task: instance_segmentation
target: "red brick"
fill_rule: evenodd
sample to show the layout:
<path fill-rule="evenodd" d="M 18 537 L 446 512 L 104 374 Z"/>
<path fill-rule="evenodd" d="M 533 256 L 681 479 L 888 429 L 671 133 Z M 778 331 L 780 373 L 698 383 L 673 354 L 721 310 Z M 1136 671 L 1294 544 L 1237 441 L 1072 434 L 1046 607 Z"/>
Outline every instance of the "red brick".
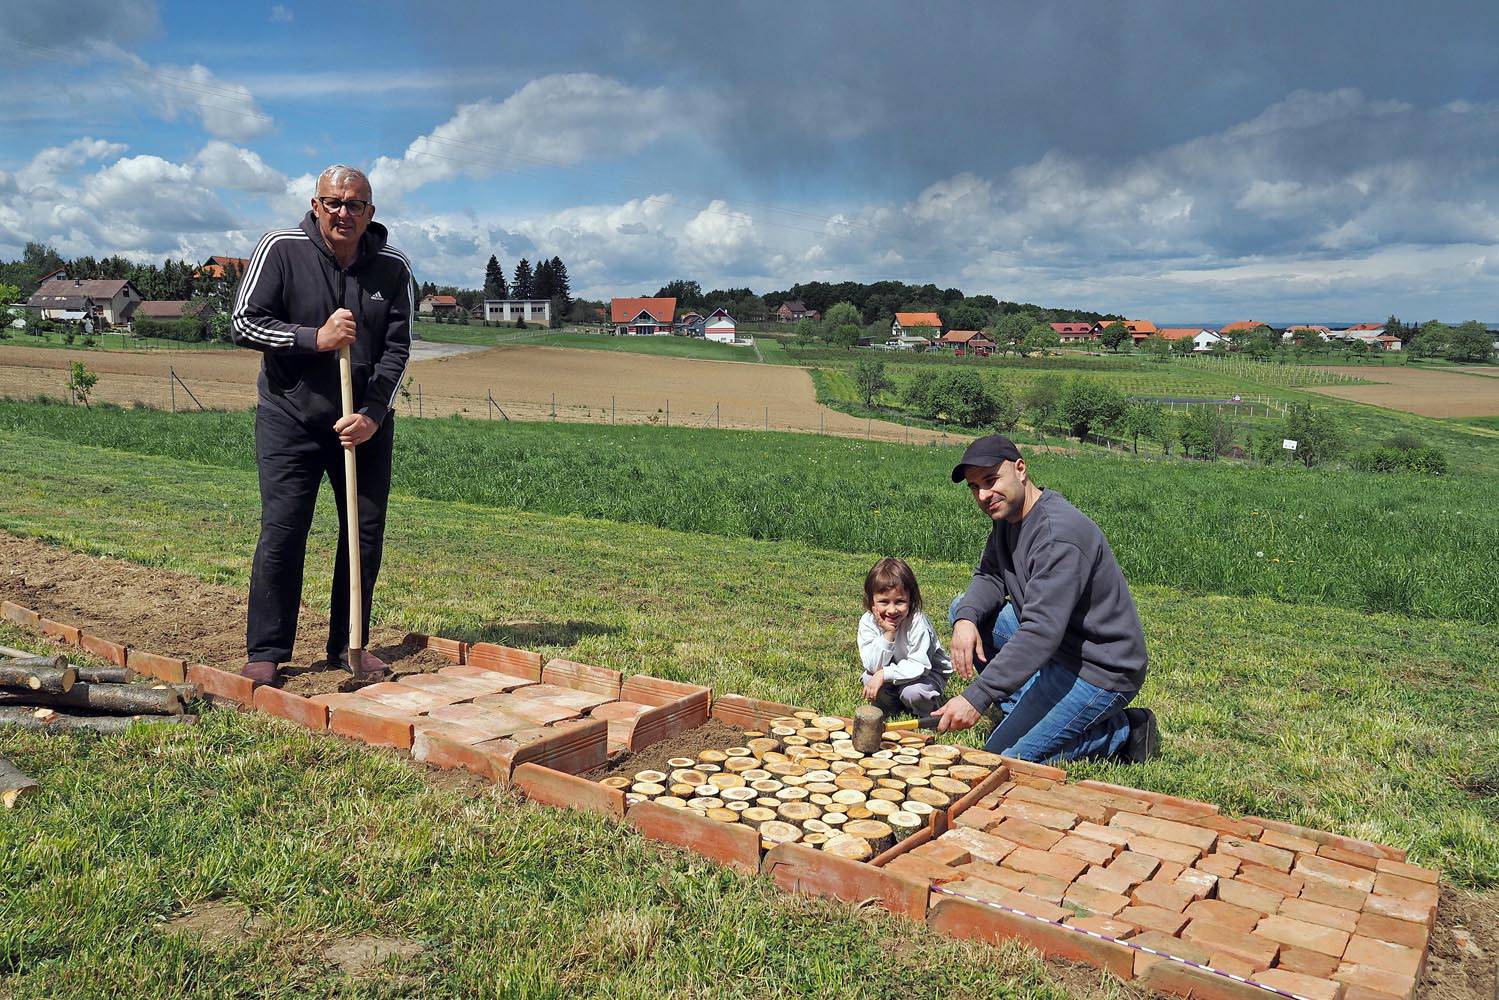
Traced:
<path fill-rule="evenodd" d="M 1413 879 L 1406 878 L 1390 873 L 1379 873 L 1375 877 L 1372 891 L 1377 895 L 1397 897 L 1421 904 L 1437 905 L 1440 890 L 1437 885 Z"/>
<path fill-rule="evenodd" d="M 1240 859 L 1231 856 L 1214 853 L 1206 856 L 1194 864 L 1195 869 L 1207 872 L 1222 878 L 1232 878 L 1237 872 L 1241 865 Z"/>
<path fill-rule="evenodd" d="M 415 686 L 393 682 L 381 682 L 357 690 L 359 696 L 377 701 L 392 708 L 414 715 L 419 715 L 433 709 L 465 700 L 448 694 L 435 692 Z"/>
<path fill-rule="evenodd" d="M 1190 824 L 1232 835 L 1245 840 L 1254 840 L 1263 832 L 1264 828 L 1258 824 L 1219 815 L 1208 815 L 1188 820 Z"/>
<path fill-rule="evenodd" d="M 507 737 L 488 741 L 479 747 L 496 753 L 501 781 L 508 780 L 513 768 L 527 762 L 537 763 L 566 773 L 579 774 L 600 766 L 605 762 L 607 750 L 607 724 L 598 720 L 580 720 L 559 723 L 553 726 L 514 733 Z"/>
<path fill-rule="evenodd" d="M 1197 802 L 1186 802 L 1182 803 L 1152 803 L 1148 810 L 1148 815 L 1164 819 L 1181 822 L 1186 822 L 1209 815 L 1216 815 L 1218 807 L 1212 804 Z"/>
<path fill-rule="evenodd" d="M 1017 778 L 1021 775 L 1029 776 L 1053 783 L 1066 782 L 1067 772 L 1062 768 L 1014 758 L 1002 756 L 1003 762 Z"/>
<path fill-rule="evenodd" d="M 1151 906 L 1129 906 L 1115 915 L 1120 919 L 1136 924 L 1145 929 L 1158 931 L 1164 934 L 1177 935 L 1187 923 L 1187 919 L 1182 913 Z"/>
<path fill-rule="evenodd" d="M 958 939 L 984 941 L 994 945 L 1013 938 L 1025 942 L 1046 955 L 1085 963 L 1110 971 L 1123 978 L 1132 978 L 1134 953 L 1127 947 L 1086 935 L 1057 924 L 1022 916 L 992 907 L 950 897 L 937 897 L 928 916 L 928 925 L 939 932 Z"/>
<path fill-rule="evenodd" d="M 454 664 L 440 668 L 435 675 L 446 679 L 477 680 L 492 688 L 484 693 L 500 693 L 514 691 L 539 682 L 536 679 L 518 676 L 513 674 L 470 664 Z M 537 671 L 539 676 L 539 665 Z"/>
<path fill-rule="evenodd" d="M 1434 924 L 1435 906 L 1412 901 L 1396 897 L 1377 895 L 1367 895 L 1364 902 L 1363 911 L 1402 920 L 1421 923 L 1429 927 Z"/>
<path fill-rule="evenodd" d="M 1341 962 L 1337 959 L 1324 954 L 1304 949 L 1283 947 L 1277 959 L 1277 968 L 1325 979 L 1330 978 Z"/>
<path fill-rule="evenodd" d="M 1433 870 L 1406 863 L 1390 860 L 1380 859 L 1375 862 L 1375 872 L 1395 875 L 1435 885 L 1439 882 L 1439 871 Z"/>
<path fill-rule="evenodd" d="M 79 644 L 80 630 L 75 626 L 55 621 L 45 617 L 39 617 L 38 625 L 42 634 L 59 641 L 75 645 Z"/>
<path fill-rule="evenodd" d="M 1245 816 L 1246 821 L 1258 823 L 1267 828 L 1276 830 L 1315 841 L 1320 844 L 1332 844 L 1348 850 L 1358 851 L 1374 857 L 1400 861 L 1405 861 L 1405 852 L 1393 847 L 1329 833 L 1279 821 L 1256 816 Z"/>
<path fill-rule="evenodd" d="M 1273 966 L 1280 947 L 1279 942 L 1253 934 L 1246 934 L 1239 930 L 1209 921 L 1198 919 L 1190 922 L 1182 933 L 1182 937 L 1208 947 L 1213 950 L 1226 952 L 1264 968 Z"/>
<path fill-rule="evenodd" d="M 1108 892 L 1083 883 L 1074 883 L 1065 890 L 1064 901 L 1068 904 L 1079 907 L 1094 914 L 1106 916 L 1114 916 L 1131 904 L 1130 898 L 1121 894 Z"/>
<path fill-rule="evenodd" d="M 1248 933 L 1253 930 L 1263 916 L 1259 911 L 1229 903 L 1219 899 L 1205 899 L 1192 902 L 1184 910 L 1185 915 L 1191 919 L 1203 919 Z"/>
<path fill-rule="evenodd" d="M 1024 820 L 1053 830 L 1062 831 L 1070 830 L 1078 821 L 1078 815 L 1073 812 L 1042 806 L 1031 802 L 1017 801 L 1012 797 L 1003 802 L 995 811 L 1003 817 Z"/>
<path fill-rule="evenodd" d="M 336 707 L 331 710 L 329 729 L 336 734 L 353 738 L 371 745 L 410 749 L 413 741 L 413 724 L 410 718 L 404 719 L 372 714 L 363 709 Z"/>
<path fill-rule="evenodd" d="M 1110 825 L 1143 834 L 1154 839 L 1189 845 L 1197 849 L 1197 857 L 1215 844 L 1219 836 L 1216 831 L 1152 816 L 1142 816 L 1126 813 L 1119 813 L 1110 821 Z"/>
<path fill-rule="evenodd" d="M 735 694 L 726 694 L 715 697 L 712 708 L 712 717 L 722 722 L 742 729 L 765 730 L 773 719 L 793 716 L 795 712 L 808 710 L 805 708 L 751 698 Z"/>
<path fill-rule="evenodd" d="M 40 628 L 40 615 L 31 609 L 7 600 L 0 603 L 0 616 L 20 626 L 34 630 Z"/>
<path fill-rule="evenodd" d="M 1178 959 L 1206 964 L 1211 956 L 1210 950 L 1198 944 L 1154 930 L 1144 930 L 1131 939 L 1132 945 Z M 1159 955 L 1149 954 L 1143 951 L 1136 954 L 1136 973 L 1160 961 L 1169 960 Z"/>
<path fill-rule="evenodd" d="M 1045 874 L 1033 873 L 1026 873 L 1020 889 L 1023 893 L 1042 899 L 1049 903 L 1060 906 L 1070 884 Z"/>
<path fill-rule="evenodd" d="M 1315 951 L 1335 957 L 1341 957 L 1349 942 L 1349 933 L 1334 928 L 1278 914 L 1263 918 L 1254 930 L 1256 934 L 1278 942 L 1285 946 Z"/>
<path fill-rule="evenodd" d="M 1353 935 L 1342 955 L 1344 962 L 1356 965 L 1369 965 L 1402 976 L 1419 977 L 1424 960 L 1423 953 L 1412 948 L 1359 935 Z"/>
<path fill-rule="evenodd" d="M 253 706 L 258 711 L 279 717 L 316 731 L 326 730 L 329 710 L 325 705 L 283 690 L 262 685 L 254 689 Z"/>
<path fill-rule="evenodd" d="M 127 650 L 125 646 L 84 631 L 80 633 L 79 643 L 83 649 L 97 657 L 117 666 L 127 667 Z"/>
<path fill-rule="evenodd" d="M 948 866 L 955 866 L 969 863 L 973 859 L 968 849 L 957 839 L 949 839 L 948 835 L 943 835 L 940 839 L 927 842 L 911 852 L 912 856 L 920 857 L 931 862 Z"/>
<path fill-rule="evenodd" d="M 492 643 L 478 642 L 470 645 L 465 655 L 465 663 L 478 668 L 539 682 L 542 674 L 542 659 L 540 655 L 532 652 Z"/>
<path fill-rule="evenodd" d="M 190 664 L 186 670 L 186 681 L 207 694 L 246 706 L 252 706 L 254 702 L 254 692 L 257 685 L 251 679 L 240 674 L 231 673 L 201 664 Z"/>
<path fill-rule="evenodd" d="M 782 889 L 806 895 L 828 897 L 859 904 L 871 901 L 896 914 L 920 921 L 926 917 L 930 889 L 926 883 L 901 877 L 863 863 L 827 854 L 799 844 L 782 844 L 765 853 L 761 869 Z M 637 810 L 646 805 L 665 813 L 680 814 L 691 810 L 673 810 L 650 803 L 640 803 L 631 808 L 626 818 L 634 823 Z M 738 825 L 715 824 L 702 818 L 697 824 L 708 823 L 723 830 L 734 830 Z M 758 834 L 748 827 L 738 827 L 753 834 L 755 849 L 759 846 Z M 739 847 L 730 856 L 737 859 Z"/>
<path fill-rule="evenodd" d="M 510 780 L 521 792 L 534 801 L 550 805 L 595 813 L 614 819 L 623 819 L 626 812 L 623 792 L 585 779 L 536 764 L 524 763 L 514 769 Z"/>
<path fill-rule="evenodd" d="M 556 658 L 547 662 L 542 671 L 541 682 L 602 695 L 611 700 L 619 700 L 621 692 L 623 679 L 619 671 L 560 658 Z"/>
<path fill-rule="evenodd" d="M 1375 874 L 1367 870 L 1315 855 L 1298 855 L 1294 871 L 1308 879 L 1315 878 L 1332 884 L 1361 890 L 1367 892 L 1373 890 L 1376 878 Z"/>
<path fill-rule="evenodd" d="M 444 735 L 442 728 L 436 726 L 414 731 L 412 750 L 415 759 L 435 767 L 466 770 L 492 782 L 501 781 L 501 771 L 497 757 L 491 752 L 484 749 L 482 744 L 474 744 Z M 333 717 L 336 726 L 340 713 L 335 711 Z"/>
<path fill-rule="evenodd" d="M 1075 881 L 1079 884 L 1085 884 L 1109 892 L 1126 895 L 1134 885 L 1144 880 L 1129 871 L 1115 872 L 1103 867 L 1092 866 Z"/>
<path fill-rule="evenodd" d="M 1202 856 L 1202 850 L 1194 846 L 1173 841 L 1164 840 L 1137 833 L 1131 833 L 1127 842 L 1130 851 L 1146 854 L 1165 861 L 1172 861 L 1184 866 L 1193 864 Z"/>
<path fill-rule="evenodd" d="M 1381 991 L 1372 990 L 1362 986 L 1348 984 L 1344 984 L 1344 990 L 1342 994 L 1342 1000 L 1399 1000 L 1394 995 Z"/>
<path fill-rule="evenodd" d="M 1317 853 L 1320 844 L 1316 841 L 1271 829 L 1267 829 L 1262 832 L 1260 836 L 1256 838 L 1257 842 L 1273 847 L 1291 851 L 1295 853 Z"/>
<path fill-rule="evenodd" d="M 912 852 L 895 857 L 892 861 L 878 866 L 889 872 L 930 884 L 953 881 L 962 877 L 956 866 L 947 865 L 929 858 L 924 858 Z"/>
<path fill-rule="evenodd" d="M 997 884 L 1018 893 L 1024 890 L 1028 881 L 1032 876 L 982 861 L 974 861 L 964 865 L 957 866 L 953 869 L 957 875 L 966 879 L 979 879 Z"/>
<path fill-rule="evenodd" d="M 1130 851 L 1120 853 L 1106 868 L 1111 872 L 1133 876 L 1137 882 L 1145 881 L 1155 874 L 1160 868 L 1160 861 L 1155 857 Z"/>
<path fill-rule="evenodd" d="M 760 863 L 760 839 L 757 831 L 745 825 L 719 823 L 701 816 L 690 810 L 672 809 L 646 800 L 628 807 L 625 820 L 647 837 L 685 848 L 727 867 L 746 873 L 756 872 Z M 872 872 L 877 870 L 861 865 Z"/>
<path fill-rule="evenodd" d="M 1106 864 L 1116 856 L 1117 850 L 1111 845 L 1072 834 L 1068 834 L 1051 849 L 1054 853 L 1061 853 L 1080 858 L 1092 864 Z"/>
<path fill-rule="evenodd" d="M 964 810 L 954 821 L 955 826 L 983 831 L 990 829 L 999 825 L 1003 818 L 997 813 L 992 810 L 981 807 L 972 807 Z"/>
<path fill-rule="evenodd" d="M 439 637 L 425 636 L 423 640 L 424 648 L 431 650 L 458 664 L 464 663 L 468 644 L 462 641 Z"/>
<path fill-rule="evenodd" d="M 521 701 L 489 701 L 489 697 L 508 698 L 508 696 L 487 696 L 476 700 L 474 704 L 484 707 L 498 707 L 507 713 L 523 718 L 539 726 L 543 726 L 559 722 L 578 719 L 582 716 L 580 710 L 569 706 L 557 704 L 550 699 L 534 698 Z"/>
<path fill-rule="evenodd" d="M 1081 821 L 1105 825 L 1116 811 L 1099 798 L 1074 786 L 1062 785 L 1050 790 L 1018 786 L 1007 797 L 1012 801 L 1030 802 L 1045 807 L 1072 813 Z"/>
<path fill-rule="evenodd" d="M 1062 839 L 1062 833 L 1022 819 L 1008 818 L 987 830 L 995 835 L 1023 846 L 1042 851 L 1048 850 Z M 956 821 L 960 824 L 968 817 L 967 812 Z"/>
<path fill-rule="evenodd" d="M 474 698 L 503 692 L 510 689 L 512 681 L 503 675 L 488 671 L 478 670 L 474 672 L 488 675 L 492 681 L 481 678 L 446 674 L 442 671 L 466 669 L 461 665 L 454 665 L 438 672 L 411 674 L 400 677 L 397 682 L 400 687 L 445 696 L 448 704 L 463 702 Z"/>
<path fill-rule="evenodd" d="M 977 805 L 983 805 L 984 801 L 994 795 L 1002 795 L 1002 791 L 1011 786 L 1008 768 L 1002 765 L 972 787 L 969 791 L 948 807 L 949 820 L 955 821 L 965 811 Z"/>
<path fill-rule="evenodd" d="M 973 860 L 997 864 L 1018 846 L 1011 841 L 967 827 L 960 827 L 946 832 L 938 839 L 937 844 L 951 844 L 967 852 Z"/>
<path fill-rule="evenodd" d="M 1132 893 L 1132 898 L 1137 905 L 1155 906 L 1177 912 L 1183 911 L 1194 899 L 1193 893 L 1189 890 L 1172 884 L 1155 881 L 1147 881 L 1135 887 Z"/>
<path fill-rule="evenodd" d="M 1186 866 L 1178 862 L 1163 859 L 1152 879 L 1157 881 L 1170 882 L 1174 881 L 1187 870 Z"/>
<path fill-rule="evenodd" d="M 627 744 L 630 750 L 637 751 L 698 727 L 706 723 L 709 716 L 710 693 L 705 690 L 700 693 L 689 695 L 664 705 L 652 707 L 637 717 L 631 726 Z"/>
<path fill-rule="evenodd" d="M 154 677 L 169 683 L 184 683 L 186 679 L 186 661 L 180 658 L 168 657 L 131 648 L 126 651 L 126 666 L 135 672 Z"/>
<path fill-rule="evenodd" d="M 1069 883 L 1079 875 L 1088 867 L 1088 863 L 1082 859 L 1066 855 L 1061 855 L 1022 846 L 1009 854 L 1003 861 L 1003 866 L 1019 871 L 1044 875 Z"/>
<path fill-rule="evenodd" d="M 1218 807 L 1212 804 L 1185 799 L 1157 792 L 1134 788 L 1129 788 L 1095 780 L 1090 779 L 1077 782 L 1078 787 L 1092 789 L 1113 794 L 1125 800 L 1143 801 L 1150 806 L 1167 805 L 1178 807 L 1202 816 L 1218 813 Z"/>
<path fill-rule="evenodd" d="M 1429 933 L 1425 924 L 1395 919 L 1370 912 L 1365 912 L 1356 915 L 1355 931 L 1358 935 L 1389 942 L 1424 951 L 1428 943 Z"/>
<path fill-rule="evenodd" d="M 1172 883 L 1190 891 L 1194 899 L 1206 899 L 1214 894 L 1219 877 L 1208 872 L 1193 868 L 1184 871 L 1173 879 Z"/>
<path fill-rule="evenodd" d="M 1242 865 L 1236 877 L 1236 881 L 1245 882 L 1267 888 L 1287 896 L 1297 896 L 1305 883 L 1303 877 L 1296 873 L 1287 873 L 1253 864 Z"/>
<path fill-rule="evenodd" d="M 1092 822 L 1085 821 L 1080 823 L 1069 832 L 1075 836 L 1079 836 L 1118 848 L 1125 847 L 1128 837 L 1128 833 L 1116 827 L 1100 825 Z"/>
<path fill-rule="evenodd" d="M 1065 922 L 1069 926 L 1118 940 L 1131 939 L 1139 930 L 1137 925 L 1111 917 L 1097 916 L 1074 916 L 1067 917 Z"/>
<path fill-rule="evenodd" d="M 434 708 L 426 714 L 435 721 L 453 723 L 486 733 L 491 738 L 509 736 L 517 732 L 537 728 L 534 722 L 505 712 L 499 709 L 488 708 L 471 703 L 461 703 Z"/>
<path fill-rule="evenodd" d="M 475 746 L 492 738 L 489 734 L 457 723 L 434 721 L 426 717 L 419 717 L 413 721 L 413 756 L 420 760 L 424 759 L 421 754 L 425 739 L 436 736 L 466 745 Z"/>
<path fill-rule="evenodd" d="M 1217 895 L 1219 899 L 1269 915 L 1278 912 L 1280 903 L 1286 894 L 1236 879 L 1220 879 L 1217 888 Z"/>
<path fill-rule="evenodd" d="M 1135 985 L 1143 989 L 1201 1000 L 1267 1000 L 1273 996 L 1260 987 L 1236 981 L 1220 975 L 1175 962 L 1164 961 L 1152 965 L 1139 976 Z"/>
<path fill-rule="evenodd" d="M 1313 879 L 1304 883 L 1301 892 L 1301 898 L 1315 902 L 1357 911 L 1363 908 L 1369 895 L 1363 891 Z"/>
<path fill-rule="evenodd" d="M 1352 866 L 1373 871 L 1381 859 L 1361 852 L 1348 850 L 1334 844 L 1323 844 L 1316 847 L 1314 853 L 1320 856 Z"/>
<path fill-rule="evenodd" d="M 1207 964 L 1217 971 L 1241 976 L 1247 978 L 1260 971 L 1254 963 L 1225 952 L 1213 952 L 1210 956 Z"/>
<path fill-rule="evenodd" d="M 1280 905 L 1279 914 L 1296 919 L 1337 929 L 1349 934 L 1353 933 L 1357 925 L 1359 914 L 1346 909 L 1299 898 L 1286 898 Z"/>
<path fill-rule="evenodd" d="M 1311 1000 L 1337 1000 L 1343 987 L 1337 982 L 1278 969 L 1269 969 L 1257 973 L 1251 978 L 1258 983 Z"/>
<path fill-rule="evenodd" d="M 1246 840 L 1230 835 L 1219 835 L 1217 852 L 1238 858 L 1252 863 L 1284 872 L 1289 872 L 1295 860 L 1294 853 L 1283 849 Z"/>
<path fill-rule="evenodd" d="M 1418 977 L 1396 973 L 1371 965 L 1344 962 L 1339 965 L 1332 978 L 1347 985 L 1349 989 L 1358 988 L 1374 991 L 1385 996 L 1410 998 L 1414 993 Z"/>

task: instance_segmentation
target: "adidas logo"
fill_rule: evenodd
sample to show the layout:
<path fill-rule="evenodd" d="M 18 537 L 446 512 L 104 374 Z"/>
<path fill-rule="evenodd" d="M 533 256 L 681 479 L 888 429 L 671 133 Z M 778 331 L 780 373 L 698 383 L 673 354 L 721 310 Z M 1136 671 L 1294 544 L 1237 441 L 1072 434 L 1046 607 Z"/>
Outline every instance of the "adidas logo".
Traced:
<path fill-rule="evenodd" d="M 384 301 L 384 298 L 381 292 L 377 290 L 373 293 L 371 297 L 371 301 Z"/>

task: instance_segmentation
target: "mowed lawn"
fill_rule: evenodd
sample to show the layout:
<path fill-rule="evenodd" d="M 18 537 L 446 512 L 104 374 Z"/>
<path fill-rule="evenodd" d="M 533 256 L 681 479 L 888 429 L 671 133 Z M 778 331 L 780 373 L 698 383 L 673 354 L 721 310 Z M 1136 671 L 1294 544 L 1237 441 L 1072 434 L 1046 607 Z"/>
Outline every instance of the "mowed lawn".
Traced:
<path fill-rule="evenodd" d="M 0 986 L 10 996 L 645 996 L 903 995 L 1024 996 L 1100 995 L 1097 975 L 1062 981 L 1023 950 L 964 947 L 880 916 L 793 898 L 592 818 L 532 807 L 506 792 L 433 776 L 397 755 L 303 733 L 270 719 L 214 712 L 195 730 L 140 731 L 121 741 L 0 734 L 0 750 L 43 781 L 45 792 L 0 818 Z M 1136 591 L 1154 662 L 1142 700 L 1161 714 L 1166 752 L 1147 766 L 1082 765 L 1072 772 L 1209 800 L 1234 813 L 1256 813 L 1398 845 L 1493 901 L 1499 877 L 1499 745 L 1491 721 L 1499 716 L 1494 627 L 1139 586 Z M 526 644 L 543 652 L 846 713 L 859 701 L 853 640 L 861 578 L 873 554 L 700 534 L 582 517 L 526 513 L 399 493 L 394 499 L 376 618 L 392 627 Z M 243 586 L 256 533 L 257 496 L 254 472 L 0 432 L 0 529 Z M 264 928 L 216 947 L 171 934 L 159 920 L 213 898 L 246 905 Z M 424 951 L 357 982 L 328 962 L 326 944 L 363 933 L 421 943 Z M 326 503 L 315 531 L 305 598 L 315 605 L 326 594 L 336 527 Z M 915 563 L 935 612 L 967 579 L 967 563 L 932 559 Z M 23 638 L 0 630 L 0 645 Z"/>

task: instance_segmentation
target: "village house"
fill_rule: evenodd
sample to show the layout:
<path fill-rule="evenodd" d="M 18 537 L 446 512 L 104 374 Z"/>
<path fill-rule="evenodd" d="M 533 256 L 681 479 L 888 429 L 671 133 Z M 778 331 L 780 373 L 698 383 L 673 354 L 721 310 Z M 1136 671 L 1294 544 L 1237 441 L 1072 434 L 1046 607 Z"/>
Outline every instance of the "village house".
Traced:
<path fill-rule="evenodd" d="M 774 314 L 777 321 L 782 322 L 795 322 L 805 318 L 815 321 L 821 319 L 818 310 L 809 310 L 801 300 L 785 300 L 777 309 Z"/>
<path fill-rule="evenodd" d="M 921 352 L 932 346 L 932 341 L 925 337 L 907 334 L 902 336 L 889 338 L 883 346 L 887 349 L 894 350 Z"/>
<path fill-rule="evenodd" d="M 450 316 L 456 313 L 458 309 L 458 303 L 456 297 L 452 295 L 433 294 L 424 297 L 419 301 L 418 312 L 425 315 Z"/>
<path fill-rule="evenodd" d="M 952 349 L 955 355 L 963 356 L 971 354 L 981 357 L 988 357 L 993 351 L 996 345 L 994 341 L 981 331 L 973 331 L 953 330 L 942 336 L 938 342 L 941 347 Z"/>
<path fill-rule="evenodd" d="M 1236 333 L 1249 334 L 1260 328 L 1270 329 L 1269 324 L 1262 321 L 1247 320 L 1231 322 L 1221 327 L 1218 332 L 1225 336 Z"/>
<path fill-rule="evenodd" d="M 1327 326 L 1301 324 L 1288 327 L 1282 335 L 1282 339 L 1288 341 L 1296 339 L 1300 336 L 1308 336 L 1315 335 L 1318 339 L 1325 341 L 1332 339 L 1343 339 L 1339 337 L 1335 337 L 1334 333 Z"/>
<path fill-rule="evenodd" d="M 143 297 L 131 281 L 123 279 L 80 279 L 54 278 L 42 283 L 27 301 L 27 308 L 39 311 L 43 319 L 55 320 L 88 321 L 104 326 L 118 326 L 128 323 Z"/>
<path fill-rule="evenodd" d="M 941 320 L 936 312 L 897 312 L 892 324 L 891 339 L 897 339 L 906 335 L 932 337 L 939 336 L 941 329 Z"/>
<path fill-rule="evenodd" d="M 246 259 L 216 255 L 211 257 L 200 266 L 194 276 L 200 278 L 220 279 L 233 275 L 243 275 L 248 268 L 250 262 Z"/>
<path fill-rule="evenodd" d="M 611 320 L 617 335 L 670 335 L 673 331 L 677 299 L 673 297 L 638 297 L 634 298 L 612 298 L 611 303 Z"/>
<path fill-rule="evenodd" d="M 705 318 L 702 325 L 703 335 L 707 340 L 723 343 L 734 343 L 737 338 L 737 323 L 724 308 L 717 308 Z"/>
<path fill-rule="evenodd" d="M 1064 344 L 1094 341 L 1098 338 L 1093 325 L 1086 322 L 1053 322 L 1048 325 L 1058 334 L 1060 342 Z"/>
<path fill-rule="evenodd" d="M 704 325 L 706 317 L 695 311 L 690 311 L 677 316 L 674 325 L 677 332 L 683 335 L 701 338 L 704 334 Z"/>
<path fill-rule="evenodd" d="M 519 320 L 540 326 L 550 326 L 552 317 L 550 299 L 486 299 L 483 303 L 482 319 L 486 322 L 513 323 Z"/>

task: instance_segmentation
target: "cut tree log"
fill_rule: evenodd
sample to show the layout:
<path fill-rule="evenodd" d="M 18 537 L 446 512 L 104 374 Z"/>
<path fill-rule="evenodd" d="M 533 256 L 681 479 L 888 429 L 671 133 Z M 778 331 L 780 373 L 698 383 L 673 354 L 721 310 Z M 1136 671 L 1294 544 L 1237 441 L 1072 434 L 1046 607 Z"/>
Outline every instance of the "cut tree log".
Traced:
<path fill-rule="evenodd" d="M 844 834 L 865 839 L 870 845 L 875 854 L 882 853 L 894 844 L 894 833 L 890 825 L 880 820 L 866 819 L 864 820 L 851 820 L 843 825 L 842 830 Z"/>
<path fill-rule="evenodd" d="M 73 708 L 113 714 L 134 715 L 181 715 L 185 709 L 183 695 L 169 687 L 153 688 L 140 685 L 79 683 L 63 694 L 44 693 L 39 691 L 29 692 L 6 700 L 12 703 L 19 701 L 56 707 Z"/>
<path fill-rule="evenodd" d="M 65 656 L 0 659 L 0 688 L 14 690 L 60 694 L 68 692 L 77 680 L 76 670 L 69 666 Z"/>
<path fill-rule="evenodd" d="M 77 682 L 93 684 L 129 684 L 136 675 L 131 671 L 125 668 L 115 667 L 75 667 Z"/>
<path fill-rule="evenodd" d="M 13 807 L 20 798 L 33 792 L 40 787 L 38 783 L 19 770 L 5 756 L 0 756 L 0 804 L 8 809 Z"/>
<path fill-rule="evenodd" d="M 861 837 L 845 833 L 836 835 L 830 838 L 822 848 L 824 852 L 838 856 L 858 861 L 867 861 L 875 854 L 869 841 Z"/>
<path fill-rule="evenodd" d="M 779 820 L 772 820 L 761 823 L 758 830 L 760 835 L 762 846 L 768 849 L 783 843 L 791 843 L 799 841 L 802 835 L 800 828 Z"/>
<path fill-rule="evenodd" d="M 897 842 L 903 840 L 917 832 L 925 826 L 924 820 L 916 815 L 906 811 L 898 811 L 886 817 L 885 821 L 892 829 Z"/>
<path fill-rule="evenodd" d="M 104 734 L 116 734 L 125 732 L 138 722 L 147 722 L 165 724 L 193 724 L 197 722 L 197 715 L 101 716 L 89 716 L 66 714 L 51 708 L 36 708 L 21 706 L 0 706 L 0 728 L 13 728 L 25 730 L 64 731 L 92 731 Z"/>

